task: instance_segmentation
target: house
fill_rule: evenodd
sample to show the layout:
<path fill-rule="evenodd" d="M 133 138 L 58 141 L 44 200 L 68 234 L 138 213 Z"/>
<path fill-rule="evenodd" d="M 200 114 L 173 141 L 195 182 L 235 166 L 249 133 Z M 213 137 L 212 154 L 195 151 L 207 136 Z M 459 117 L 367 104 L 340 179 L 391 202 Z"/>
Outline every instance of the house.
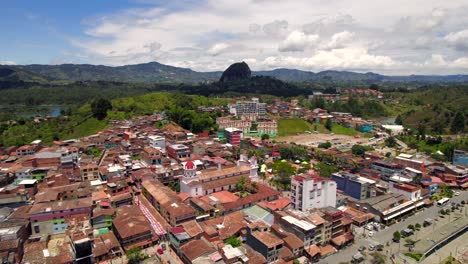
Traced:
<path fill-rule="evenodd" d="M 95 208 L 92 213 L 91 219 L 91 223 L 93 227 L 93 229 L 97 230 L 106 229 L 111 230 L 112 228 L 112 220 L 113 216 L 115 213 L 115 209 L 111 208 Z"/>
<path fill-rule="evenodd" d="M 140 155 L 142 160 L 148 165 L 151 165 L 162 164 L 162 160 L 163 156 L 160 150 L 156 148 L 150 147 L 145 147 Z"/>
<path fill-rule="evenodd" d="M 247 238 L 246 242 L 250 247 L 264 256 L 269 263 L 275 262 L 281 258 L 280 253 L 284 245 L 284 241 L 282 240 L 272 233 L 268 232 L 254 231 L 248 229 Z"/>
<path fill-rule="evenodd" d="M 91 213 L 92 201 L 92 197 L 79 199 L 58 201 L 34 204 L 29 211 L 32 231 L 32 235 L 35 237 L 39 237 L 45 235 L 64 233 L 68 228 L 69 224 L 66 222 L 73 217 L 85 216 L 89 217 Z"/>
<path fill-rule="evenodd" d="M 182 144 L 174 144 L 166 147 L 167 153 L 168 156 L 178 161 L 184 158 L 191 158 L 191 153 L 190 149 L 186 146 Z"/>
<path fill-rule="evenodd" d="M 118 240 L 112 231 L 108 232 L 95 237 L 92 250 L 93 255 L 96 262 L 100 262 L 122 256 L 122 250 Z"/>
<path fill-rule="evenodd" d="M 89 164 L 79 166 L 80 173 L 81 177 L 81 180 L 85 182 L 97 180 L 101 179 L 100 178 L 98 165 L 94 163 L 91 163 Z"/>
<path fill-rule="evenodd" d="M 202 264 L 203 263 L 209 264 L 213 264 L 217 261 L 221 260 L 221 257 L 216 249 L 211 245 L 203 240 L 193 240 L 183 245 L 180 249 L 180 253 L 182 261 L 187 264 L 196 263 Z"/>
<path fill-rule="evenodd" d="M 345 193 L 350 196 L 358 200 L 376 196 L 376 181 L 350 173 L 345 173 L 339 172 L 332 174 L 332 180 L 336 182 L 337 188 Z"/>
<path fill-rule="evenodd" d="M 126 205 L 116 209 L 116 215 L 113 221 L 113 230 L 118 240 L 126 252 L 127 251 L 136 247 L 145 248 L 149 246 L 154 245 L 158 238 L 155 234 L 152 233 L 151 224 L 136 205 Z"/>

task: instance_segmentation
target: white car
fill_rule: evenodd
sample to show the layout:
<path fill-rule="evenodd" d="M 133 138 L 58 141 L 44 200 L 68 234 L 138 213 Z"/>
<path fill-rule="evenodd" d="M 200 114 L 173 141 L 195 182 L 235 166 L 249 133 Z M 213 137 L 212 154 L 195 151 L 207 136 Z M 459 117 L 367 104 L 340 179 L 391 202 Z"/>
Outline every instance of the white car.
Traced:
<path fill-rule="evenodd" d="M 368 234 L 369 237 L 373 237 L 374 236 L 374 232 L 372 231 L 371 230 Z"/>
<path fill-rule="evenodd" d="M 454 194 L 455 196 L 459 196 L 460 194 L 460 192 L 455 192 Z"/>

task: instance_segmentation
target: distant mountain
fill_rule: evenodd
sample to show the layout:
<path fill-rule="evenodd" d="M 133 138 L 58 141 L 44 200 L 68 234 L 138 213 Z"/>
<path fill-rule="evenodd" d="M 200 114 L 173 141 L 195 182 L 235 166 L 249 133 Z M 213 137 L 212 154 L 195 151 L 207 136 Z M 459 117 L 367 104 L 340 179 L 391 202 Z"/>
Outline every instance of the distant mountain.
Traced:
<path fill-rule="evenodd" d="M 100 65 L 80 64 L 44 65 L 40 65 L 0 66 L 0 68 L 16 69 L 18 72 L 17 78 L 21 80 L 25 79 L 30 80 L 60 80 L 83 81 L 109 81 L 120 82 L 171 83 L 199 83 L 216 82 L 222 78 L 222 72 L 198 72 L 187 68 L 183 68 L 166 65 L 156 62 L 113 67 Z M 266 76 L 273 77 L 280 80 L 290 82 L 341 82 L 355 82 L 364 84 L 386 82 L 390 83 L 407 82 L 425 82 L 429 83 L 446 82 L 468 82 L 468 75 L 421 75 L 399 76 L 387 76 L 370 72 L 366 73 L 359 73 L 347 71 L 340 71 L 328 70 L 315 73 L 313 72 L 294 69 L 278 69 L 266 71 L 256 71 L 246 74 L 251 70 L 245 68 L 246 64 L 239 63 L 234 65 L 229 78 L 234 77 L 244 70 L 245 76 Z"/>
<path fill-rule="evenodd" d="M 243 62 L 238 62 L 240 63 L 235 63 L 229 66 L 222 74 L 220 80 L 220 82 L 225 82 L 232 81 L 249 79 L 251 76 L 251 71 L 247 63 Z"/>
<path fill-rule="evenodd" d="M 187 82 L 191 83 L 211 81 L 219 80 L 220 72 L 196 72 L 190 69 L 165 65 L 157 62 L 151 62 L 149 63 L 113 67 L 100 65 L 80 64 L 44 65 L 33 64 L 35 65 L 16 66 L 18 68 L 30 71 L 57 80 L 90 81 L 102 81 L 133 82 L 157 82 L 178 83 Z"/>

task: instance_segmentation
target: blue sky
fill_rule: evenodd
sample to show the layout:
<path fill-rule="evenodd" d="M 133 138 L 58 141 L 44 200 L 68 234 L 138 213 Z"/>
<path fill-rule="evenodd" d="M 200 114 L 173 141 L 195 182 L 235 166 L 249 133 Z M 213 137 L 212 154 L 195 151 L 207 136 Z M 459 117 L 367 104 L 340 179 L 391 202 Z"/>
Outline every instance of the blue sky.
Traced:
<path fill-rule="evenodd" d="M 1 1 L 0 6 L 0 17 L 2 24 L 0 31 L 0 64 L 34 64 L 86 63 L 112 65 L 134 64 L 154 61 L 203 71 L 222 70 L 235 61 L 245 61 L 254 69 L 293 68 L 315 71 L 331 69 L 365 72 L 370 71 L 388 74 L 451 74 L 468 72 L 468 5 L 465 0 L 438 1 L 434 0 L 401 0 L 385 1 L 363 0 L 292 0 L 288 1 L 274 0 L 185 0 L 173 1 L 151 0 L 73 1 L 25 0 L 21 1 Z"/>

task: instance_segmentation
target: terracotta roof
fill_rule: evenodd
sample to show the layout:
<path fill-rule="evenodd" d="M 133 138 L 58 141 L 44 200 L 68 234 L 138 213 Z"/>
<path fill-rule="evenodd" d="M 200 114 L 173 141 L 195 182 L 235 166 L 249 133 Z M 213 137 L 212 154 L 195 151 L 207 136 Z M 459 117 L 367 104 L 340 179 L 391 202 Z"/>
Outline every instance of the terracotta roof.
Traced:
<path fill-rule="evenodd" d="M 320 247 L 320 252 L 321 256 L 325 256 L 333 253 L 337 251 L 336 250 L 333 246 L 329 245 L 327 245 L 323 247 Z"/>
<path fill-rule="evenodd" d="M 120 245 L 116 237 L 112 231 L 103 234 L 99 236 L 94 239 L 93 251 L 93 255 L 96 256 L 100 256 L 105 255 L 109 253 L 114 249 L 116 249 L 120 248 Z"/>
<path fill-rule="evenodd" d="M 279 245 L 283 244 L 283 240 L 282 240 L 276 236 L 269 232 L 260 232 L 256 231 L 258 232 L 253 232 L 252 235 L 254 237 L 259 241 L 268 247 L 275 247 Z"/>
<path fill-rule="evenodd" d="M 250 167 L 248 166 L 234 166 L 236 167 L 225 168 L 218 170 L 219 169 L 208 171 L 209 170 L 202 171 L 200 175 L 197 176 L 202 180 L 204 180 L 217 177 L 226 176 L 224 175 L 249 174 L 250 172 Z"/>
<path fill-rule="evenodd" d="M 209 245 L 203 240 L 193 240 L 180 247 L 180 250 L 183 255 L 185 255 L 185 257 L 191 261 L 192 261 L 201 256 L 205 254 L 210 254 L 216 252 L 216 249 L 215 249 Z"/>
<path fill-rule="evenodd" d="M 0 241 L 0 252 L 6 251 L 14 249 L 17 249 L 19 247 L 20 241 L 19 239 L 9 239 L 11 240 L 6 240 Z"/>
<path fill-rule="evenodd" d="M 313 257 L 314 256 L 318 254 L 320 254 L 320 248 L 315 244 L 312 245 L 307 249 L 307 253 L 311 256 Z"/>
<path fill-rule="evenodd" d="M 283 238 L 286 246 L 292 250 L 299 249 L 304 247 L 304 242 L 296 236 L 292 234 L 291 234 Z"/>
<path fill-rule="evenodd" d="M 292 201 L 288 198 L 284 197 L 280 197 L 279 199 L 272 201 L 263 201 L 258 203 L 257 205 L 261 206 L 261 207 L 269 209 L 273 211 L 280 210 L 281 210 L 288 206 L 291 202 Z"/>
<path fill-rule="evenodd" d="M 194 220 L 186 222 L 180 225 L 182 225 L 182 226 L 185 230 L 191 237 L 195 237 L 203 233 L 203 231 L 199 224 Z"/>
<path fill-rule="evenodd" d="M 31 215 L 36 214 L 54 211 L 66 210 L 82 208 L 91 208 L 92 204 L 92 200 L 90 196 L 87 198 L 76 199 L 70 200 L 66 200 L 58 201 L 43 203 L 38 203 L 33 205 L 29 212 Z"/>
<path fill-rule="evenodd" d="M 237 175 L 239 176 L 234 176 L 226 178 L 214 180 L 206 182 L 202 182 L 203 191 L 204 190 L 206 190 L 215 189 L 219 187 L 226 186 L 234 185 L 239 182 L 239 181 L 242 177 L 246 177 L 243 175 Z"/>
<path fill-rule="evenodd" d="M 225 209 L 228 210 L 234 209 L 242 206 L 248 204 L 252 204 L 266 199 L 273 196 L 278 196 L 279 192 L 265 185 L 259 183 L 258 186 L 259 187 L 257 192 L 249 195 L 245 197 L 241 198 L 234 202 L 223 205 Z"/>
<path fill-rule="evenodd" d="M 137 206 L 133 205 L 126 205 L 116 209 L 116 216 L 113 221 L 115 229 L 116 229 L 122 239 L 124 239 L 140 234 L 144 233 L 151 232 L 151 226 L 149 222 Z"/>

